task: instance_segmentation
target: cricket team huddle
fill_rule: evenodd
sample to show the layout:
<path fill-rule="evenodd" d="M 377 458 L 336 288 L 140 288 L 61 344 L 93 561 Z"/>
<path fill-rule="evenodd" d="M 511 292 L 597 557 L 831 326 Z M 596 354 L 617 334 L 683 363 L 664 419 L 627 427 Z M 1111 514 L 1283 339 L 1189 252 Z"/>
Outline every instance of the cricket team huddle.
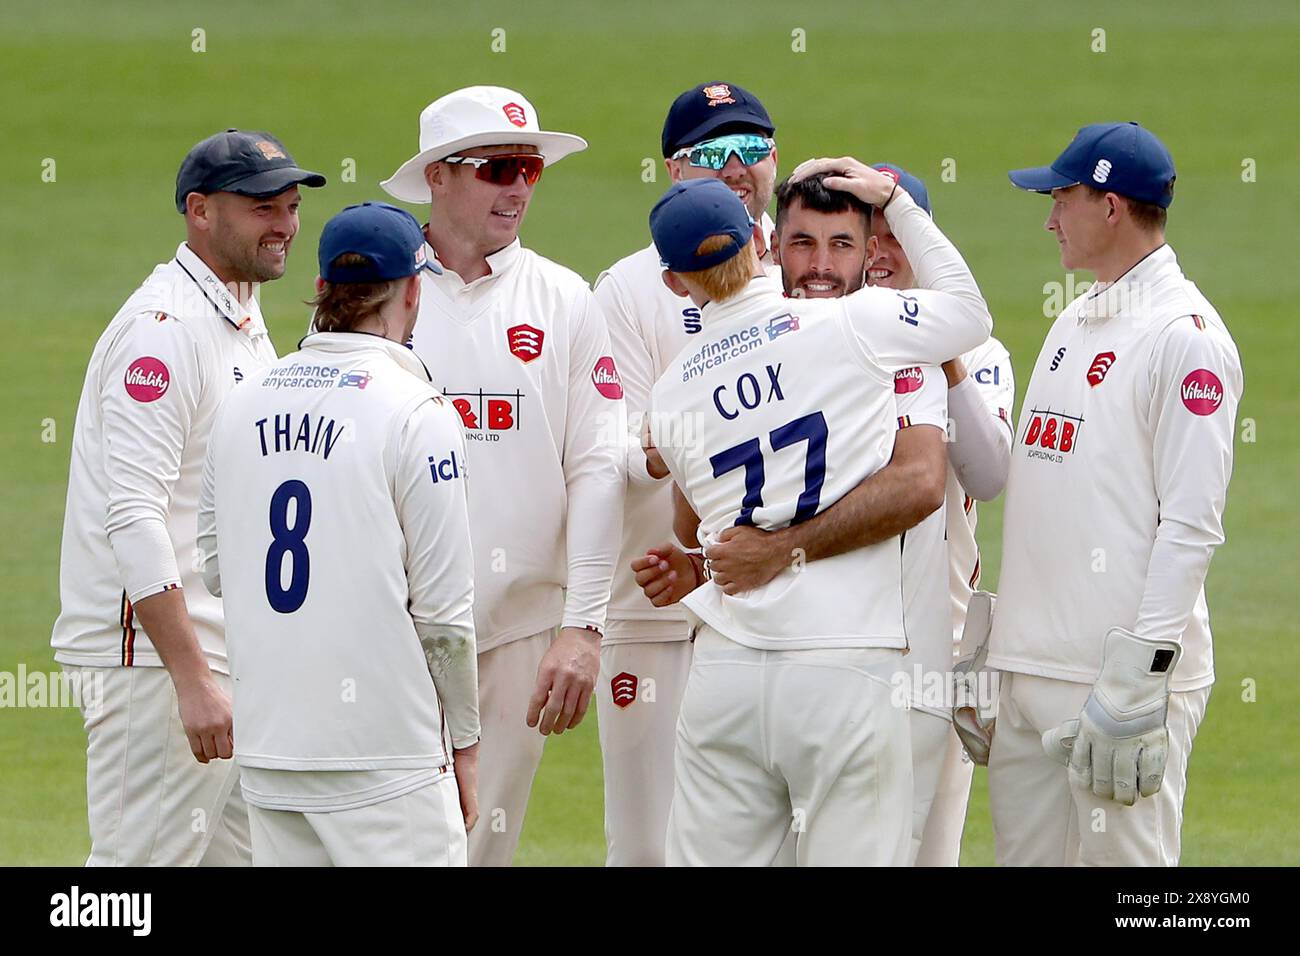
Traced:
<path fill-rule="evenodd" d="M 546 130 L 521 92 L 486 85 L 452 91 L 420 113 L 418 152 L 380 185 L 393 199 L 426 207 L 427 222 L 386 201 L 348 206 L 323 227 L 307 336 L 278 359 L 256 298 L 259 284 L 283 277 L 305 188 L 326 185 L 270 133 L 227 130 L 195 144 L 180 165 L 175 196 L 186 238 L 127 300 L 93 348 L 77 413 L 63 538 L 55 658 L 73 679 L 101 681 L 100 705 L 85 708 L 90 865 L 511 865 L 546 738 L 579 726 L 594 699 L 603 761 L 607 865 L 957 865 L 974 764 L 986 765 L 999 865 L 1177 865 L 1189 756 L 1215 678 L 1204 582 L 1222 527 L 1243 375 L 1234 340 L 1164 239 L 1176 172 L 1168 149 L 1136 122 L 1085 125 L 1051 165 L 1011 171 L 1013 185 L 1042 195 L 1064 267 L 1097 277 L 1052 322 L 1015 421 L 1014 371 L 970 266 L 941 230 L 924 182 L 895 164 L 808 159 L 778 183 L 776 124 L 753 92 L 715 81 L 682 92 L 669 106 L 660 143 L 671 185 L 649 212 L 650 243 L 587 281 L 520 244 L 519 230 L 544 169 L 588 145 L 578 136 Z M 998 595 L 981 590 L 976 504 L 1006 494 Z"/>

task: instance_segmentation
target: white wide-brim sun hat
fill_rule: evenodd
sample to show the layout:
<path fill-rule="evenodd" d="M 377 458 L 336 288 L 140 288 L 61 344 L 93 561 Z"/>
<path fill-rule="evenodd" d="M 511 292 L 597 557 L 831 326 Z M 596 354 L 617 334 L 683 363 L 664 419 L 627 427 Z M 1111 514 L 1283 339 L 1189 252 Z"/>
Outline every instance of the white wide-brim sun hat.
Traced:
<path fill-rule="evenodd" d="M 575 152 L 585 149 L 588 144 L 582 137 L 565 133 L 545 131 L 540 128 L 537 113 L 531 103 L 517 91 L 495 86 L 475 86 L 454 91 L 433 102 L 422 111 L 419 123 L 419 152 L 380 185 L 392 197 L 411 203 L 431 203 L 431 192 L 424 175 L 426 166 L 466 149 L 478 146 L 520 144 L 535 148 L 548 166 Z"/>

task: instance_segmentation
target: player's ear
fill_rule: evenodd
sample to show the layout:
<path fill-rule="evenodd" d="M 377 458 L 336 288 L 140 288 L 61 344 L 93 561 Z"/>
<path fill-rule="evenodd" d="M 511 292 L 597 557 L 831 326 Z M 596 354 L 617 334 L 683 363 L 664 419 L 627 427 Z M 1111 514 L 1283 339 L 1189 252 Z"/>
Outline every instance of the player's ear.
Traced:
<path fill-rule="evenodd" d="M 867 266 L 868 269 L 878 254 L 879 248 L 879 242 L 875 234 L 868 236 L 866 247 L 866 254 Z"/>
<path fill-rule="evenodd" d="M 209 197 L 203 193 L 195 192 L 189 192 L 185 198 L 187 223 L 192 224 L 197 228 L 206 230 L 211 227 L 210 218 Z"/>
<path fill-rule="evenodd" d="M 407 309 L 418 309 L 421 293 L 421 285 L 419 272 L 405 279 L 404 298 L 404 304 Z"/>
<path fill-rule="evenodd" d="M 768 246 L 772 256 L 773 264 L 781 267 L 780 250 L 777 231 L 774 229 L 771 234 L 771 240 Z"/>
<path fill-rule="evenodd" d="M 664 165 L 672 183 L 679 183 L 682 179 L 681 167 L 679 161 L 665 158 Z"/>
<path fill-rule="evenodd" d="M 320 276 L 318 275 L 315 280 L 315 287 L 318 294 L 323 291 L 326 284 L 325 280 Z"/>
<path fill-rule="evenodd" d="M 674 295 L 681 297 L 689 297 L 689 290 L 676 273 L 666 269 L 661 273 L 661 277 L 664 284 Z"/>
<path fill-rule="evenodd" d="M 442 173 L 442 164 L 437 162 L 428 164 L 424 169 L 424 178 L 432 194 L 436 192 L 443 182 Z"/>

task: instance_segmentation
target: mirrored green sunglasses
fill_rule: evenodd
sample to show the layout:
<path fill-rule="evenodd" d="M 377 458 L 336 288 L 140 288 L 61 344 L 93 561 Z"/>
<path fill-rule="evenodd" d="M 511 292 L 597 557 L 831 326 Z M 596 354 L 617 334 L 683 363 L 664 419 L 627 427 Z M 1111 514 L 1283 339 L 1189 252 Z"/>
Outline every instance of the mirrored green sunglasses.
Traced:
<path fill-rule="evenodd" d="M 678 150 L 669 158 L 674 159 L 686 157 L 691 166 L 716 170 L 722 170 L 734 153 L 744 165 L 751 166 L 767 158 L 776 144 L 772 138 L 758 134 L 730 134 L 707 140 Z"/>

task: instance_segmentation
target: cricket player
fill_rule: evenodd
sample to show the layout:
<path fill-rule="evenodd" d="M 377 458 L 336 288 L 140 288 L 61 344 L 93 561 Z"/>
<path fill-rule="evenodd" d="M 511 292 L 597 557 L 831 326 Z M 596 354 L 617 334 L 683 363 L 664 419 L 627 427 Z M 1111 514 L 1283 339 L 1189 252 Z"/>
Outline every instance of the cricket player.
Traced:
<path fill-rule="evenodd" d="M 602 314 L 583 278 L 523 247 L 517 234 L 544 168 L 587 145 L 578 136 L 541 130 L 535 107 L 520 93 L 499 87 L 479 86 L 455 91 L 430 104 L 420 116 L 420 151 L 382 185 L 401 201 L 430 204 L 426 235 L 429 257 L 441 265 L 442 274 L 426 276 L 412 345 L 463 420 L 475 490 L 470 500 L 470 523 L 475 559 L 475 614 L 483 743 L 479 795 L 485 821 L 469 839 L 470 865 L 509 865 L 518 842 L 530 790 L 547 734 L 576 727 L 585 715 L 599 669 L 599 652 L 621 529 L 626 447 L 622 387 Z"/>
<path fill-rule="evenodd" d="M 752 220 L 730 191 L 713 182 L 677 184 L 652 211 L 651 228 L 671 286 L 700 305 L 706 334 L 681 352 L 653 388 L 650 407 L 652 440 L 699 519 L 706 543 L 731 524 L 783 527 L 815 516 L 888 461 L 895 439 L 894 373 L 898 367 L 941 362 L 981 342 L 991 325 L 984 302 L 960 255 L 892 179 L 848 158 L 811 162 L 795 172 L 833 172 L 827 188 L 844 188 L 884 210 L 934 288 L 903 293 L 866 290 L 833 302 L 793 302 L 763 273 L 752 243 Z M 799 864 L 898 864 L 906 862 L 911 825 L 911 776 L 906 708 L 894 706 L 890 684 L 905 645 L 898 542 L 891 536 L 867 547 L 785 570 L 766 586 L 732 597 L 711 581 L 684 599 L 702 622 L 680 715 L 666 856 L 669 864 L 771 864 L 794 820 Z M 689 443 L 677 443 L 670 424 L 694 415 L 700 422 Z M 819 706 L 789 708 L 789 701 L 815 699 Z"/>
<path fill-rule="evenodd" d="M 683 606 L 656 607 L 644 596 L 631 571 L 631 562 L 672 538 L 672 482 L 649 474 L 641 441 L 650 389 L 672 358 L 701 330 L 700 310 L 665 287 L 659 253 L 652 243 L 608 267 L 595 281 L 595 296 L 606 318 L 628 410 L 628 475 L 621 546 L 609 610 L 609 625 L 601 645 L 601 673 L 596 695 L 603 762 L 607 866 L 662 866 L 665 830 L 672 793 L 673 748 L 677 716 L 691 660 L 690 629 Z M 740 198 L 755 221 L 762 223 L 757 251 L 764 264 L 772 260 L 764 242 L 772 227 L 766 213 L 772 198 L 777 166 L 774 123 L 758 97 L 734 83 L 702 83 L 678 95 L 668 111 L 660 140 L 665 167 L 672 182 L 706 178 L 720 179 Z"/>
<path fill-rule="evenodd" d="M 323 187 L 325 177 L 299 168 L 281 142 L 268 133 L 230 130 L 209 137 L 190 149 L 178 172 L 174 203 L 185 219 L 186 237 L 171 261 L 158 266 L 120 309 L 94 347 L 79 403 L 73 441 L 60 568 L 61 612 L 51 636 L 56 659 L 74 677 L 103 680 L 104 706 L 100 712 L 86 712 L 88 814 L 92 845 L 87 865 L 234 865 L 250 861 L 248 825 L 234 763 L 223 761 L 232 756 L 231 703 L 221 603 L 202 587 L 196 555 L 196 513 L 204 456 L 217 407 L 235 384 L 276 360 L 256 296 L 258 284 L 281 277 L 298 227 L 299 185 Z"/>
<path fill-rule="evenodd" d="M 479 723 L 465 445 L 457 412 L 436 390 L 423 363 L 405 346 L 417 318 L 423 271 L 434 271 L 416 218 L 387 203 L 364 203 L 343 209 L 322 229 L 313 330 L 296 351 L 249 379 L 226 399 L 214 427 L 202 490 L 199 539 L 206 587 L 225 601 L 237 738 L 235 752 L 250 816 L 254 863 L 259 866 L 376 865 L 466 866 L 466 830 L 474 824 Z"/>
<path fill-rule="evenodd" d="M 909 647 L 896 687 L 910 691 L 914 791 L 913 862 L 917 865 L 956 865 L 971 771 L 951 730 L 950 702 L 944 692 L 953 663 L 953 635 L 948 593 L 950 556 L 946 545 L 964 529 L 974 543 L 962 498 L 970 499 L 955 477 L 956 467 L 983 494 L 996 494 L 1004 480 L 1009 446 L 1009 430 L 979 402 L 948 401 L 950 377 L 938 368 L 919 366 L 896 373 L 899 430 L 890 464 L 831 508 L 811 520 L 773 534 L 748 527 L 728 528 L 708 552 L 713 578 L 731 593 L 765 584 L 790 563 L 791 554 L 826 555 L 852 547 L 851 533 L 871 534 L 881 507 L 906 500 L 897 493 L 865 499 L 870 507 L 855 507 L 855 501 L 891 471 L 919 461 L 930 443 L 938 448 L 937 503 L 919 521 L 903 527 L 904 620 Z M 787 295 L 797 297 L 837 297 L 860 289 L 871 270 L 881 285 L 904 290 L 915 285 L 915 274 L 883 216 L 857 213 L 852 195 L 823 187 L 823 175 L 785 183 L 778 192 L 777 227 L 773 242 Z M 929 214 L 929 196 L 920 180 L 895 165 L 874 166 L 892 177 Z M 670 572 L 671 556 L 656 563 L 637 562 L 638 578 L 658 593 L 664 587 L 654 580 Z M 921 489 L 931 472 L 904 471 L 903 488 Z M 965 357 L 981 361 L 1000 346 L 992 338 Z M 1000 372 L 1001 387 L 1010 388 L 1009 358 Z M 953 442 L 942 443 L 950 419 Z M 997 373 L 985 370 L 980 377 L 992 380 Z M 944 370 L 960 365 L 960 359 L 944 364 Z M 1009 395 L 1002 393 L 995 400 L 1009 404 Z M 841 545 L 838 551 L 827 548 L 833 540 Z"/>
<path fill-rule="evenodd" d="M 1084 126 L 1051 166 L 1011 171 L 1013 184 L 1053 198 L 1046 226 L 1059 243 L 1063 268 L 1091 271 L 1098 279 L 1056 318 L 1034 367 L 1016 432 L 1007 492 L 1000 591 L 988 644 L 987 666 L 1005 671 L 989 760 L 989 784 L 998 862 L 1011 865 L 1176 865 L 1189 754 L 1214 678 L 1204 582 L 1213 550 L 1224 540 L 1222 516 L 1232 464 L 1234 421 L 1244 382 L 1236 346 L 1213 306 L 1183 274 L 1164 231 L 1175 178 L 1174 160 L 1154 134 L 1132 122 Z"/>

